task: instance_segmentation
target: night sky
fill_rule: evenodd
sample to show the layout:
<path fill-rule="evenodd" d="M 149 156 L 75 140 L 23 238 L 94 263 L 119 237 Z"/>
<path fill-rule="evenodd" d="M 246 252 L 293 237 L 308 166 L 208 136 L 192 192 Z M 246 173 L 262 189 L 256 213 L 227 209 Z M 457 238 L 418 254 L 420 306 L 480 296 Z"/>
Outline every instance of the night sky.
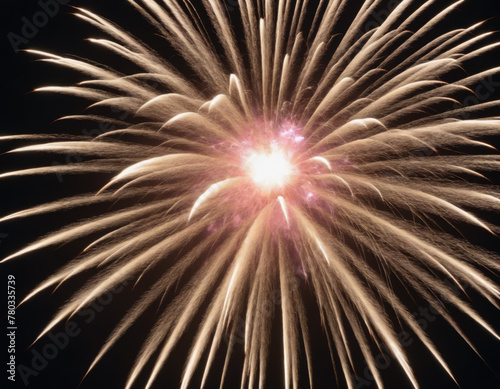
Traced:
<path fill-rule="evenodd" d="M 82 113 L 89 103 L 80 99 L 47 94 L 29 93 L 35 88 L 48 85 L 67 85 L 81 81 L 81 75 L 61 68 L 35 61 L 35 57 L 22 51 L 27 48 L 45 50 L 58 54 L 71 53 L 105 62 L 125 73 L 136 71 L 132 67 L 83 40 L 87 37 L 105 37 L 102 33 L 71 15 L 71 5 L 85 7 L 118 23 L 140 38 L 151 43 L 152 47 L 175 64 L 180 62 L 172 49 L 155 35 L 125 1 L 114 0 L 70 1 L 45 19 L 41 19 L 36 32 L 27 30 L 29 37 L 15 43 L 20 51 L 15 51 L 8 37 L 12 31 L 20 37 L 26 20 L 31 20 L 42 8 L 37 1 L 15 0 L 1 4 L 2 56 L 0 135 L 28 133 L 67 133 L 76 134 L 93 129 L 92 124 L 55 120 L 65 115 Z M 145 290 L 144 286 L 132 287 L 132 280 L 55 329 L 29 349 L 31 344 L 63 303 L 95 273 L 88 272 L 63 285 L 55 292 L 45 291 L 18 309 L 16 313 L 16 361 L 18 368 L 15 385 L 8 381 L 5 369 L 7 358 L 7 344 L 0 352 L 3 369 L 0 375 L 0 388 L 66 389 L 80 388 L 122 388 L 142 344 L 154 324 L 157 306 L 153 306 L 82 382 L 85 372 L 113 327 L 136 298 Z M 429 304 L 416 295 L 400 297 L 416 315 L 449 364 L 462 389 L 500 389 L 500 343 L 471 320 L 450 309 L 485 360 L 478 357 L 445 322 L 428 311 Z M 11 178 L 0 180 L 0 216 L 41 203 L 76 194 L 97 191 L 109 177 L 104 175 L 70 177 L 54 175 L 33 178 Z M 79 253 L 89 243 L 86 239 L 56 248 L 45 249 L 0 266 L 0 290 L 6 290 L 8 274 L 16 277 L 16 295 L 19 301 L 40 282 Z M 98 206 L 83 212 L 41 216 L 25 221 L 0 223 L 0 257 L 5 257 L 42 235 L 100 211 Z M 405 348 L 422 388 L 458 388 L 420 343 L 404 336 L 408 344 Z M 443 28 L 443 32 L 458 26 L 464 27 L 489 17 L 481 31 L 500 30 L 500 4 L 498 0 L 468 0 Z M 321 330 L 317 313 L 311 312 L 311 328 L 319 328 L 311 332 L 314 354 L 316 388 L 335 388 L 335 375 Z M 75 163 L 82 157 L 31 154 L 16 156 L 0 155 L 0 173 L 35 166 Z M 177 388 L 194 329 L 190 327 L 179 344 L 179 349 L 168 362 L 154 388 Z M 411 388 L 410 383 L 394 359 L 389 359 L 380 371 L 388 389 Z M 471 291 L 471 304 L 500 332 L 500 312 Z M 280 345 L 275 343 L 269 367 L 269 388 L 283 387 Z M 500 65 L 500 49 L 496 50 L 478 60 L 469 62 L 465 70 L 471 73 Z M 499 251 L 497 239 L 470 231 L 465 234 L 470 241 L 490 250 Z M 241 372 L 237 367 L 244 353 L 240 350 L 235 353 L 226 388 L 237 388 Z M 376 388 L 374 382 L 362 372 L 365 364 L 361 361 L 357 389 Z M 498 85 L 487 100 L 500 99 L 500 74 L 493 81 Z M 0 141 L 0 153 L 24 143 Z M 148 375 L 142 375 L 135 386 L 144 387 Z M 498 215 L 484 214 L 488 221 L 498 220 Z M 3 333 L 7 326 L 3 309 L 1 324 Z M 344 379 L 340 370 L 338 388 L 344 388 Z M 306 303 L 314 300 L 303 288 Z M 489 41 L 500 41 L 500 33 L 496 33 Z M 216 389 L 217 376 L 207 386 Z M 273 336 L 280 337 L 279 328 L 273 328 Z M 500 182 L 498 174 L 490 177 L 493 182 Z M 500 146 L 497 138 L 488 140 Z M 491 274 L 492 278 L 500 282 L 500 277 Z M 193 389 L 199 384 L 193 379 Z M 230 9 L 234 2 L 227 0 Z M 396 292 L 404 292 L 400 285 Z M 397 334 L 403 331 L 396 327 Z"/>

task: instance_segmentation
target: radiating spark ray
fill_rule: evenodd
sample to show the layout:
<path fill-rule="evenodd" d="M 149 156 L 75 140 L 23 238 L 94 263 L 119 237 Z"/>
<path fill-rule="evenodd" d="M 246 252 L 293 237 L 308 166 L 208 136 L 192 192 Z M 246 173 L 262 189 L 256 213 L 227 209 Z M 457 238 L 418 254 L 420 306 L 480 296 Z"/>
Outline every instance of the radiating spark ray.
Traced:
<path fill-rule="evenodd" d="M 194 204 L 189 214 L 188 218 L 189 222 L 196 211 L 204 202 L 215 194 L 221 191 L 229 186 L 234 185 L 236 179 L 230 178 L 225 180 L 211 185 L 206 191 L 201 194 Z"/>
<path fill-rule="evenodd" d="M 278 200 L 280 204 L 281 208 L 286 220 L 288 227 L 290 227 L 288 213 L 285 201 L 283 197 L 282 196 L 278 196 Z"/>
<path fill-rule="evenodd" d="M 84 114 L 66 115 L 64 125 L 99 123 L 95 131 L 71 129 L 70 134 L 0 136 L 5 158 L 27 158 L 31 155 L 80 156 L 82 162 L 32 166 L 0 171 L 0 178 L 7 187 L 29 179 L 80 175 L 88 188 L 84 195 L 59 199 L 0 217 L 0 223 L 29 222 L 35 218 L 91 214 L 10 253 L 1 263 L 73 242 L 78 256 L 34 287 L 21 304 L 80 277 L 93 276 L 57 311 L 35 342 L 108 291 L 126 282 L 141 296 L 111 333 L 85 374 L 89 374 L 152 306 L 157 304 L 155 323 L 142 345 L 126 381 L 126 388 L 161 385 L 161 379 L 188 333 L 194 335 L 179 382 L 182 389 L 197 385 L 208 388 L 219 373 L 221 388 L 228 384 L 235 361 L 241 366 L 240 388 L 267 386 L 275 330 L 279 330 L 285 388 L 312 387 L 316 371 L 314 342 L 326 340 L 336 380 L 343 375 L 348 389 L 354 389 L 353 374 L 368 371 L 377 387 L 384 387 L 374 352 L 387 349 L 415 388 L 419 387 L 410 362 L 416 357 L 402 348 L 394 328 L 402 323 L 454 381 L 446 360 L 403 302 L 407 296 L 424 298 L 478 355 L 476 348 L 449 311 L 450 306 L 500 340 L 499 331 L 467 302 L 471 289 L 498 309 L 500 300 L 498 255 L 472 245 L 471 231 L 497 240 L 500 229 L 491 216 L 500 210 L 500 195 L 495 182 L 500 163 L 495 141 L 500 133 L 499 101 L 491 101 L 500 66 L 488 65 L 477 73 L 469 65 L 498 51 L 500 42 L 492 42 L 492 33 L 482 31 L 485 22 L 449 31 L 441 29 L 465 1 L 402 0 L 370 29 L 385 0 L 361 1 L 357 9 L 349 0 L 238 0 L 235 9 L 218 0 L 126 0 L 133 10 L 144 18 L 157 38 L 165 42 L 179 66 L 162 57 L 164 45 L 149 46 L 120 26 L 84 8 L 75 8 L 75 16 L 98 29 L 101 35 L 86 42 L 119 58 L 128 75 L 100 61 L 26 49 L 44 63 L 80 73 L 82 79 L 74 85 L 45 85 L 34 90 L 71 96 L 89 101 Z M 316 314 L 321 321 L 321 338 L 313 335 Z"/>

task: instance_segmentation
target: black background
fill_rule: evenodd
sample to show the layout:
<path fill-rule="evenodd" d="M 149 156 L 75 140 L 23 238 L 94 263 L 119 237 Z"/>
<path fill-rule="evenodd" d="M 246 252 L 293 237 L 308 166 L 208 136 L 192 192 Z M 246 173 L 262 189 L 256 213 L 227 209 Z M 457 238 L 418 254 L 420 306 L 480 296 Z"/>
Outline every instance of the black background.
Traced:
<path fill-rule="evenodd" d="M 19 1 L 1 4 L 2 31 L 1 122 L 0 135 L 27 133 L 49 133 L 81 131 L 67 128 L 67 122 L 53 122 L 61 116 L 81 113 L 88 104 L 84 101 L 55 95 L 29 93 L 39 86 L 73 84 L 82 78 L 78 74 L 35 61 L 32 55 L 14 51 L 6 37 L 9 32 L 20 34 L 23 15 L 29 19 L 41 9 L 35 1 Z M 133 300 L 140 296 L 140 290 L 126 285 L 101 312 L 99 307 L 94 309 L 95 319 L 89 321 L 90 314 L 73 318 L 80 331 L 38 374 L 29 377 L 29 388 L 76 388 L 113 325 Z M 500 388 L 500 343 L 470 320 L 458 315 L 458 320 L 483 357 L 484 362 L 439 318 L 429 323 L 427 331 L 444 355 L 462 388 Z M 87 37 L 104 37 L 101 33 L 71 15 L 72 9 L 67 4 L 21 48 L 33 48 L 61 54 L 70 53 L 102 60 L 126 73 L 135 69 L 83 40 Z M 73 178 L 64 176 L 62 180 L 55 175 L 32 179 L 4 179 L 0 184 L 0 214 L 4 215 L 51 199 L 98 189 L 107 177 Z M 31 367 L 34 351 L 40 352 L 52 340 L 44 338 L 29 350 L 29 346 L 60 306 L 85 281 L 85 274 L 54 292 L 45 292 L 17 309 L 17 364 Z M 155 320 L 153 308 L 110 353 L 82 383 L 81 388 L 119 388 L 123 386 L 141 344 Z M 15 274 L 17 282 L 17 297 L 22 298 L 39 282 L 78 253 L 85 243 L 76 242 L 57 249 L 47 249 L 0 266 L 1 284 L 6 285 L 7 274 Z M 127 29 L 150 43 L 164 56 L 176 63 L 178 59 L 170 47 L 153 35 L 147 25 L 125 1 L 82 1 L 69 1 L 69 4 L 90 9 L 122 25 L 131 26 Z M 0 225 L 0 257 L 4 257 L 39 236 L 70 221 L 63 216 L 37 218 L 28 222 L 8 222 Z M 455 384 L 420 345 L 415 342 L 406 349 L 422 388 L 457 388 Z M 465 26 L 489 18 L 482 31 L 495 30 L 500 26 L 500 6 L 498 1 L 467 1 L 442 28 Z M 155 387 L 177 388 L 192 330 L 180 343 L 180 351 L 171 357 Z M 36 165 L 75 162 L 70 155 L 61 157 L 32 155 L 26 157 L 0 155 L 0 172 Z M 314 358 L 316 369 L 315 388 L 335 387 L 329 354 L 324 346 L 316 346 Z M 411 388 L 410 383 L 392 359 L 389 367 L 381 371 L 387 388 Z M 471 303 L 499 331 L 499 312 L 475 294 L 471 294 Z M 500 66 L 500 53 L 499 49 L 468 66 L 471 73 L 491 66 Z M 269 387 L 281 387 L 281 356 L 277 350 L 272 356 Z M 3 368 L 0 374 L 0 387 L 25 388 L 18 372 L 16 385 L 11 385 Z M 474 239 L 480 244 L 495 251 L 499 241 L 477 235 Z M 239 370 L 234 365 L 227 387 L 238 387 Z M 14 147 L 12 142 L 0 142 L 0 153 Z M 409 308 L 411 313 L 426 303 L 418 300 Z M 313 343 L 322 343 L 321 334 L 312 332 Z M 8 353 L 1 350 L 3 367 Z M 491 37 L 490 41 L 500 40 L 498 33 Z M 144 386 L 144 377 L 140 378 L 137 387 Z M 340 375 L 338 386 L 343 387 L 343 379 Z M 376 388 L 373 384 L 359 388 Z M 53 333 L 59 333 L 63 327 L 58 327 Z M 490 99 L 500 98 L 497 92 Z M 235 360 L 242 356 L 236 353 Z"/>

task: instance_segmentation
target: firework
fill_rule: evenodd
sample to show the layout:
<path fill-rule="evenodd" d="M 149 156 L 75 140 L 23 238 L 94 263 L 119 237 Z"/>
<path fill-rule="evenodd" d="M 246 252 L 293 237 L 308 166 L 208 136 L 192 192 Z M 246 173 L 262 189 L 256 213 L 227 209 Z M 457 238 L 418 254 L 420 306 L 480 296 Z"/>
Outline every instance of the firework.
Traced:
<path fill-rule="evenodd" d="M 174 66 L 141 40 L 95 13 L 78 8 L 75 15 L 104 32 L 109 38 L 89 39 L 139 70 L 126 75 L 101 63 L 34 50 L 27 50 L 47 62 L 79 71 L 88 78 L 76 85 L 41 87 L 38 91 L 72 95 L 93 101 L 86 115 L 66 116 L 68 121 L 86 120 L 112 122 L 115 127 L 95 136 L 73 134 L 5 136 L 4 141 L 20 140 L 30 143 L 10 153 L 38 152 L 80 156 L 79 163 L 38 167 L 1 174 L 0 178 L 42 175 L 108 174 L 109 180 L 99 191 L 61 199 L 7 215 L 1 222 L 72 211 L 102 203 L 102 212 L 51 233 L 5 258 L 4 262 L 76 240 L 89 241 L 82 253 L 32 290 L 24 302 L 92 270 L 95 274 L 59 311 L 40 334 L 39 339 L 105 293 L 131 279 L 136 283 L 150 282 L 139 300 L 135 301 L 112 332 L 90 367 L 88 374 L 151 306 L 159 305 L 156 322 L 130 370 L 126 387 L 130 389 L 147 369 L 147 388 L 153 387 L 165 363 L 172 358 L 189 326 L 196 327 L 179 386 L 187 388 L 199 374 L 202 388 L 216 370 L 223 385 L 233 353 L 243 350 L 242 387 L 266 386 L 274 325 L 280 324 L 285 388 L 313 386 L 314 359 L 309 311 L 319 314 L 332 359 L 351 389 L 360 354 L 379 388 L 384 386 L 375 358 L 380 346 L 400 365 L 413 388 L 419 384 L 392 320 L 395 316 L 425 347 L 453 380 L 452 370 L 390 283 L 396 280 L 426 301 L 472 347 L 472 343 L 449 312 L 450 307 L 465 314 L 499 340 L 500 336 L 464 299 L 466 287 L 498 307 L 500 289 L 485 271 L 500 271 L 497 258 L 456 235 L 445 226 L 477 228 L 494 235 L 499 228 L 476 214 L 499 210 L 498 190 L 488 183 L 487 174 L 499 168 L 500 158 L 485 138 L 499 135 L 500 119 L 484 113 L 498 106 L 498 102 L 481 102 L 469 108 L 460 103 L 480 81 L 499 73 L 498 67 L 471 74 L 464 71 L 465 64 L 495 49 L 499 44 L 486 44 L 491 34 L 479 32 L 482 24 L 435 34 L 435 30 L 461 6 L 462 0 L 438 10 L 432 1 L 401 1 L 377 27 L 366 28 L 382 1 L 363 1 L 340 35 L 337 26 L 345 24 L 347 1 L 271 1 L 241 0 L 231 15 L 221 1 L 203 0 L 203 6 L 173 1 L 127 1 L 179 55 L 179 66 Z M 315 308 L 305 306 L 305 290 L 314 297 Z M 241 21 L 241 36 L 236 35 L 231 18 Z M 119 118 L 102 114 L 111 108 L 123 113 Z M 274 305 L 263 315 L 261 305 L 272 300 Z M 216 366 L 221 350 L 224 354 L 224 366 Z M 175 296 L 163 305 L 164 296 Z"/>

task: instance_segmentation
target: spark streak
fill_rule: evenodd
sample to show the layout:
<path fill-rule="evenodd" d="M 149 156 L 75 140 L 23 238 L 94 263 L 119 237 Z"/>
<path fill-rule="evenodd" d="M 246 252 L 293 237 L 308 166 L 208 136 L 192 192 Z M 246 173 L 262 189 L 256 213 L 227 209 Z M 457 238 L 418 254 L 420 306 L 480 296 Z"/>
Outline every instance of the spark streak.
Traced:
<path fill-rule="evenodd" d="M 342 35 L 336 31 L 350 0 L 325 0 L 316 5 L 305 0 L 238 0 L 242 29 L 236 34 L 223 4 L 217 0 L 202 0 L 203 8 L 189 1 L 127 0 L 130 5 L 150 23 L 156 34 L 168 41 L 189 70 L 177 68 L 123 28 L 81 7 L 75 13 L 110 38 L 89 40 L 116 55 L 140 70 L 128 76 L 91 59 L 67 58 L 37 50 L 28 51 L 44 61 L 83 73 L 85 79 L 76 86 L 49 86 L 36 89 L 40 93 L 59 93 L 86 98 L 91 104 L 86 114 L 65 117 L 69 123 L 85 118 L 98 121 L 112 120 L 119 126 L 92 139 L 70 135 L 11 135 L 0 140 L 26 142 L 11 153 L 83 154 L 89 159 L 70 166 L 44 166 L 2 173 L 0 179 L 53 173 L 84 174 L 107 173 L 110 181 L 98 192 L 58 200 L 1 217 L 1 222 L 60 212 L 68 213 L 91 204 L 109 204 L 104 212 L 50 233 L 6 257 L 3 262 L 82 239 L 89 241 L 79 256 L 34 288 L 25 300 L 91 269 L 99 271 L 62 307 L 42 332 L 42 336 L 130 276 L 140 285 L 147 273 L 155 280 L 114 329 L 88 370 L 88 375 L 152 304 L 160 305 L 156 324 L 141 348 L 125 386 L 131 389 L 150 366 L 146 387 L 154 387 L 190 325 L 196 330 L 180 384 L 187 389 L 199 374 L 204 387 L 210 374 L 218 374 L 214 361 L 221 350 L 226 353 L 220 380 L 224 385 L 231 357 L 238 348 L 238 321 L 244 322 L 241 386 L 265 388 L 274 318 L 281 317 L 285 388 L 313 387 L 314 362 L 307 311 L 313 309 L 320 317 L 334 366 L 340 365 L 348 387 L 360 364 L 353 355 L 362 355 L 378 387 L 384 386 L 372 350 L 385 344 L 414 388 L 419 388 L 411 360 L 398 340 L 391 320 L 395 317 L 418 338 L 453 380 L 452 369 L 391 286 L 390 277 L 426 300 L 469 345 L 474 346 L 445 308 L 447 303 L 499 339 L 498 331 L 446 284 L 450 280 L 464 290 L 467 285 L 498 309 L 500 290 L 493 279 L 500 271 L 497 255 L 472 245 L 447 227 L 473 226 L 486 234 L 498 235 L 499 227 L 479 215 L 500 210 L 500 192 L 488 181 L 489 173 L 500 170 L 500 156 L 487 139 L 500 135 L 499 111 L 500 101 L 484 101 L 468 108 L 459 103 L 479 82 L 500 72 L 497 66 L 469 76 L 466 63 L 499 49 L 499 43 L 489 45 L 490 33 L 479 34 L 482 24 L 438 34 L 437 25 L 452 16 L 463 0 L 442 9 L 432 0 L 403 0 L 378 27 L 363 31 L 381 1 L 364 1 Z M 126 119 L 109 118 L 101 112 L 107 108 L 124 110 Z M 279 300 L 266 315 L 258 311 L 277 292 Z M 315 298 L 315 306 L 306 308 L 301 291 L 307 289 Z M 161 305 L 167 292 L 176 294 L 169 304 Z M 299 376 L 299 364 L 306 364 L 308 376 Z"/>

